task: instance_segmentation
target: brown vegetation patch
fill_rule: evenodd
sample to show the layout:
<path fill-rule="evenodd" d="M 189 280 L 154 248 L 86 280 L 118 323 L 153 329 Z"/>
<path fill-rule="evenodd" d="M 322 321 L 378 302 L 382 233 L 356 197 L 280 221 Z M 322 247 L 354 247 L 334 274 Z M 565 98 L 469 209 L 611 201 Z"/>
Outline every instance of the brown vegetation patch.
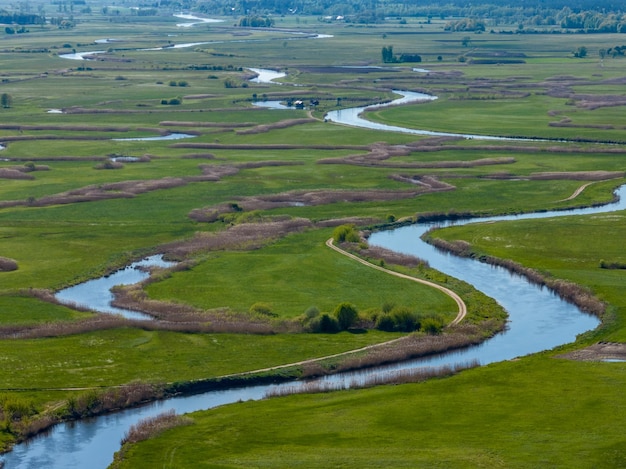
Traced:
<path fill-rule="evenodd" d="M 626 171 L 580 171 L 578 172 L 549 172 L 531 173 L 528 179 L 537 180 L 575 180 L 598 181 L 619 178 L 626 176 Z"/>
<path fill-rule="evenodd" d="M 257 124 L 249 122 L 236 123 L 214 122 L 192 121 L 162 121 L 158 124 L 161 126 L 168 127 L 189 127 L 212 128 L 219 128 L 230 129 L 234 128 L 249 127 Z"/>
<path fill-rule="evenodd" d="M 168 189 L 183 186 L 191 182 L 217 181 L 226 176 L 235 174 L 239 171 L 238 167 L 226 165 L 201 165 L 202 175 L 183 177 L 169 177 L 151 180 L 135 180 L 104 184 L 92 185 L 32 200 L 10 201 L 0 202 L 0 207 L 9 207 L 23 205 L 40 207 L 61 204 L 66 204 L 96 201 L 117 198 L 131 198 L 137 195 L 152 191 Z"/>
<path fill-rule="evenodd" d="M 296 206 L 313 206 L 337 203 L 352 203 L 397 200 L 413 197 L 430 191 L 425 188 L 414 190 L 325 190 L 303 191 L 291 191 L 277 194 L 245 197 L 239 198 L 236 202 L 220 204 L 215 206 L 193 210 L 188 217 L 201 222 L 213 222 L 223 217 L 224 214 L 244 211 L 267 210 L 278 208 Z"/>
<path fill-rule="evenodd" d="M 173 428 L 184 425 L 190 425 L 194 421 L 189 417 L 176 415 L 175 411 L 172 409 L 154 416 L 142 419 L 136 424 L 132 425 L 121 440 L 122 445 L 135 443 L 156 437 L 164 431 Z M 119 460 L 119 454 L 117 457 Z"/>
<path fill-rule="evenodd" d="M 217 150 L 294 150 L 303 149 L 326 150 L 368 150 L 369 146 L 357 145 L 323 145 L 287 144 L 230 144 L 208 143 L 185 142 L 171 144 L 169 148 L 183 148 L 194 149 Z"/>
<path fill-rule="evenodd" d="M 102 126 L 80 125 L 68 125 L 64 126 L 60 125 L 33 125 L 11 124 L 0 124 L 0 130 L 35 131 L 50 130 L 59 131 L 88 131 L 111 132 L 127 132 L 131 130 L 128 126 Z"/>
<path fill-rule="evenodd" d="M 219 97 L 219 95 L 213 94 L 197 94 L 193 95 L 186 95 L 182 98 L 187 99 L 203 99 Z"/>
<path fill-rule="evenodd" d="M 34 176 L 25 173 L 16 169 L 10 168 L 0 168 L 0 178 L 4 179 L 23 180 L 30 180 L 34 179 Z"/>
<path fill-rule="evenodd" d="M 18 269 L 18 265 L 17 261 L 14 260 L 9 258 L 3 257 L 0 256 L 0 272 L 5 272 L 14 271 Z"/>
<path fill-rule="evenodd" d="M 368 348 L 364 354 L 348 356 L 332 369 L 333 373 L 371 367 L 391 363 L 395 363 L 415 358 L 433 355 L 463 348 L 483 342 L 485 338 L 491 336 L 499 330 L 493 321 L 484 321 L 479 324 L 465 324 L 452 326 L 447 329 L 445 333 L 438 335 L 429 335 L 413 334 L 396 341 Z M 317 361 L 312 361 L 303 365 L 303 377 L 313 377 L 330 373 Z"/>
<path fill-rule="evenodd" d="M 211 159 L 211 160 L 216 158 L 214 154 L 210 153 L 193 153 L 181 156 L 182 159 Z"/>
<path fill-rule="evenodd" d="M 564 354 L 556 356 L 556 358 L 584 361 L 626 361 L 626 344 L 622 343 L 608 342 L 600 342 L 583 349 L 574 351 Z"/>
<path fill-rule="evenodd" d="M 415 175 L 411 176 L 402 174 L 393 174 L 388 177 L 394 180 L 422 186 L 433 192 L 454 190 L 456 187 L 450 184 L 446 183 L 442 181 L 433 176 L 429 176 Z"/>
<path fill-rule="evenodd" d="M 294 126 L 317 122 L 317 120 L 313 118 L 303 118 L 299 119 L 291 119 L 285 120 L 270 124 L 266 124 L 258 125 L 252 128 L 244 130 L 240 130 L 236 131 L 236 134 L 241 135 L 250 135 L 269 132 L 272 130 L 289 128 Z"/>
<path fill-rule="evenodd" d="M 211 251 L 231 249 L 255 249 L 289 233 L 299 232 L 314 226 L 310 220 L 301 218 L 283 218 L 268 222 L 260 223 L 245 223 L 232 226 L 222 232 L 210 233 L 202 232 L 198 233 L 191 239 L 169 243 L 160 247 L 160 251 L 165 253 L 168 258 L 177 259 L 185 259 L 196 253 Z"/>
<path fill-rule="evenodd" d="M 386 143 L 377 143 L 370 145 L 368 153 L 362 154 L 351 155 L 339 158 L 327 158 L 318 160 L 318 164 L 344 164 L 373 167 L 424 169 L 431 168 L 466 168 L 479 166 L 492 165 L 511 164 L 517 161 L 512 157 L 485 158 L 469 161 L 449 161 L 427 162 L 388 162 L 389 158 L 404 156 L 409 156 L 411 153 L 419 151 L 440 151 L 444 149 L 440 143 L 447 140 L 437 139 L 426 139 L 427 140 L 415 144 L 399 145 L 390 145 Z M 445 146 L 445 149 L 463 149 L 456 146 Z M 498 151 L 502 151 L 502 147 L 498 147 Z"/>
<path fill-rule="evenodd" d="M 415 256 L 401 253 L 377 246 L 371 246 L 367 244 L 345 242 L 340 244 L 340 248 L 357 255 L 367 260 L 375 259 L 374 263 L 378 263 L 382 260 L 386 264 L 398 265 L 410 268 L 416 268 L 421 266 L 428 267 L 428 262 Z"/>

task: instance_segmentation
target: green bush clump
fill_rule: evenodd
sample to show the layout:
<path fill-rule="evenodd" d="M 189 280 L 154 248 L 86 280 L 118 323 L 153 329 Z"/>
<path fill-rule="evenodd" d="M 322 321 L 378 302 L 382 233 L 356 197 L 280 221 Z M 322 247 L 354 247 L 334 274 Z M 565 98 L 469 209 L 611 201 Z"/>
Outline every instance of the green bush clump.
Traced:
<path fill-rule="evenodd" d="M 360 240 L 359 233 L 354 224 L 348 224 L 346 225 L 341 225 L 335 228 L 333 232 L 333 240 L 338 243 L 347 242 L 359 242 Z"/>
<path fill-rule="evenodd" d="M 341 330 L 346 330 L 353 326 L 356 321 L 358 317 L 358 312 L 355 306 L 349 303 L 345 302 L 339 304 L 336 308 L 334 313 L 337 320 L 338 325 Z"/>
<path fill-rule="evenodd" d="M 405 307 L 395 307 L 389 311 L 388 305 L 384 305 L 383 314 L 382 314 L 376 318 L 375 327 L 376 329 L 387 332 L 412 332 L 420 329 L 421 323 L 420 316 L 416 313 Z"/>
<path fill-rule="evenodd" d="M 318 333 L 335 333 L 340 331 L 339 323 L 338 323 L 337 319 L 331 316 L 327 313 L 322 313 L 320 316 L 316 317 L 310 321 L 309 326 L 311 332 Z"/>
<path fill-rule="evenodd" d="M 277 317 L 278 315 L 272 311 L 271 307 L 268 303 L 258 302 L 253 304 L 250 308 L 249 312 L 252 314 L 260 315 L 264 316 Z"/>

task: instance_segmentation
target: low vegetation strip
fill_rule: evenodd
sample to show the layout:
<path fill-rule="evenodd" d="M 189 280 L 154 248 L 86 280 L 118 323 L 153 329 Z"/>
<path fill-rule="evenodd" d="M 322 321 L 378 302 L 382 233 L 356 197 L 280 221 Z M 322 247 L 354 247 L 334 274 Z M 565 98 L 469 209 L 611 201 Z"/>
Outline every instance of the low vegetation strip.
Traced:
<path fill-rule="evenodd" d="M 522 265 L 510 259 L 502 259 L 494 256 L 478 254 L 472 250 L 471 244 L 465 241 L 460 241 L 451 242 L 438 238 L 427 236 L 425 241 L 440 249 L 447 251 L 459 256 L 475 258 L 480 261 L 491 265 L 503 267 L 511 272 L 525 277 L 529 282 L 541 286 L 545 286 L 555 292 L 563 300 L 575 305 L 584 311 L 599 317 L 606 311 L 606 304 L 596 297 L 589 289 L 571 282 L 550 277 L 536 270 Z"/>
<path fill-rule="evenodd" d="M 343 255 L 348 257 L 366 266 L 397 277 L 410 280 L 419 283 L 432 287 L 444 293 L 453 299 L 456 303 L 459 309 L 458 313 L 454 320 L 449 325 L 455 325 L 460 323 L 467 314 L 467 307 L 465 303 L 459 295 L 453 291 L 436 283 L 414 277 L 387 269 L 381 266 L 376 265 L 369 262 L 336 246 L 335 246 L 333 238 L 329 238 L 326 242 L 327 246 Z"/>
<path fill-rule="evenodd" d="M 313 118 L 302 118 L 300 119 L 293 119 L 280 121 L 272 124 L 266 124 L 258 125 L 252 128 L 244 130 L 238 130 L 234 132 L 239 135 L 251 135 L 268 132 L 272 130 L 279 129 L 283 129 L 299 125 L 310 123 L 317 122 L 317 119 Z"/>

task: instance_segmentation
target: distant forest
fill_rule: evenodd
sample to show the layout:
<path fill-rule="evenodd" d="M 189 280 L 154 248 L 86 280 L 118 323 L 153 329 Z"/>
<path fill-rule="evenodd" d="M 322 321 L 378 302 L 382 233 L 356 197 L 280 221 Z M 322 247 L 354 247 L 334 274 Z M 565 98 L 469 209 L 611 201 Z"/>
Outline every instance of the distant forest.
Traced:
<path fill-rule="evenodd" d="M 558 11 L 567 8 L 576 14 L 586 10 L 607 13 L 621 13 L 626 7 L 623 0 L 490 0 L 483 1 L 455 0 L 447 0 L 443 2 L 436 2 L 420 0 L 296 0 L 240 0 L 235 2 L 227 0 L 159 0 L 161 5 L 170 4 L 195 9 L 214 12 L 220 8 L 226 14 L 232 11 L 243 13 L 260 13 L 285 14 L 296 13 L 312 15 L 344 15 L 374 13 L 387 16 L 464 16 L 470 12 L 491 12 L 501 10 L 520 10 L 532 15 L 551 10 Z"/>

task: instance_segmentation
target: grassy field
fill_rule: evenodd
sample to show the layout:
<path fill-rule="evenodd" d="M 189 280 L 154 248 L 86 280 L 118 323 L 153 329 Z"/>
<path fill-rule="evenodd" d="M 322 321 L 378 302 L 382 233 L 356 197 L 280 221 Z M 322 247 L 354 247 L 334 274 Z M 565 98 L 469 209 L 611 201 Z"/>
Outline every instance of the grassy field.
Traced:
<path fill-rule="evenodd" d="M 19 269 L 0 273 L 0 404 L 14 400 L 28 403 L 27 421 L 81 392 L 60 389 L 116 386 L 135 381 L 161 383 L 218 377 L 346 351 L 396 338 L 399 333 L 279 334 L 189 333 L 126 326 L 20 339 L 25 330 L 88 323 L 95 315 L 45 301 L 43 294 L 108 272 L 142 256 L 233 231 L 251 222 L 259 233 L 268 221 L 305 220 L 307 230 L 279 233 L 251 248 L 233 242 L 211 250 L 205 245 L 184 251 L 188 266 L 144 287 L 149 300 L 193 307 L 204 314 L 220 308 L 245 316 L 255 303 L 268 304 L 281 321 L 298 321 L 311 305 L 330 314 L 340 302 L 354 303 L 362 314 L 378 313 L 391 304 L 450 321 L 457 314 L 452 300 L 433 290 L 370 270 L 323 246 L 337 224 L 354 223 L 364 229 L 393 220 L 414 220 L 423 213 L 517 213 L 606 202 L 624 177 L 625 120 L 622 114 L 623 58 L 600 61 L 596 50 L 622 44 L 620 35 L 477 35 L 464 47 L 464 33 L 442 33 L 443 22 L 363 25 L 319 22 L 315 17 L 278 17 L 275 29 L 234 28 L 232 19 L 183 29 L 173 16 L 137 17 L 122 9 L 119 21 L 98 12 L 78 15 L 73 30 L 33 27 L 28 34 L 3 36 L 0 93 L 10 95 L 10 106 L 0 109 L 0 255 L 16 262 Z M 128 451 L 128 467 L 153 467 L 155 458 L 171 457 L 175 467 L 196 467 L 200 458 L 211 467 L 321 467 L 330 461 L 342 467 L 458 467 L 619 466 L 624 454 L 620 440 L 622 365 L 566 362 L 546 353 L 422 384 L 239 404 L 193 417 L 195 423 Z M 624 341 L 624 270 L 599 269 L 600 260 L 625 263 L 621 250 L 622 213 L 609 216 L 468 227 L 440 234 L 447 239 L 467 239 L 477 251 L 507 258 L 589 287 L 610 306 L 602 327 L 568 348 L 603 340 Z M 326 111 L 392 100 L 396 88 L 437 94 L 437 101 L 371 111 L 367 117 L 394 125 L 486 135 L 538 137 L 530 142 L 441 139 L 347 127 L 323 121 Z M 449 278 L 448 286 L 459 292 L 472 308 L 468 322 L 478 322 L 483 312 L 498 319 L 503 313 L 469 287 Z M 423 63 L 382 65 L 381 48 L 392 44 L 396 53 L 420 52 Z M 286 70 L 282 83 L 254 84 L 248 66 Z M 307 109 L 278 111 L 253 107 L 253 101 L 303 99 Z M 476 59 L 503 51 L 526 54 L 522 64 L 481 65 Z M 19 437 L 11 417 L 0 408 L 0 450 Z M 183 140 L 120 140 L 175 132 L 195 135 Z M 93 60 L 79 61 L 59 57 L 72 52 L 106 51 Z M 432 178 L 450 189 L 434 193 L 415 181 Z M 421 268 L 399 270 L 444 281 L 445 276 Z M 583 44 L 590 50 L 587 59 L 573 59 L 572 51 Z M 285 29 L 329 36 L 316 39 L 293 34 Z M 566 200 L 586 182 L 595 182 L 575 198 Z M 187 440 L 194 431 L 203 436 L 190 447 Z M 148 49 L 192 43 L 188 48 Z"/>

